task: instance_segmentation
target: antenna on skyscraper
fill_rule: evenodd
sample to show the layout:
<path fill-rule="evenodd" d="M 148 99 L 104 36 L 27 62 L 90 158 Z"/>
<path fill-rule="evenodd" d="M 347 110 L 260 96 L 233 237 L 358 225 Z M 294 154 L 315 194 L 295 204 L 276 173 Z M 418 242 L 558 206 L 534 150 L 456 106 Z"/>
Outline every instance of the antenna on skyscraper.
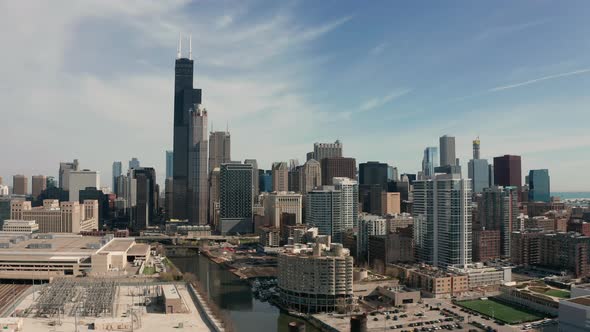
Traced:
<path fill-rule="evenodd" d="M 179 40 L 177 54 L 177 59 L 180 59 L 181 58 L 181 54 L 182 46 L 181 47 L 182 41 L 182 37 L 180 32 L 179 34 Z"/>
<path fill-rule="evenodd" d="M 192 60 L 192 34 L 189 34 L 189 60 Z"/>

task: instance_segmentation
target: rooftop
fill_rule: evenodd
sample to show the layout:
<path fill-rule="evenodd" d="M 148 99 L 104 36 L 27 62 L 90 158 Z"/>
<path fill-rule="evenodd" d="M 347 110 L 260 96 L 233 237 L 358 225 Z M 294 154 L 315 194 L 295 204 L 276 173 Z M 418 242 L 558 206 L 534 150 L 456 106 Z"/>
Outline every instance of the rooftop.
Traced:
<path fill-rule="evenodd" d="M 590 296 L 586 296 L 582 297 L 579 297 L 567 300 L 566 301 L 590 307 Z"/>
<path fill-rule="evenodd" d="M 124 250 L 126 253 L 135 242 L 135 238 L 116 238 L 101 250 L 101 252 L 123 252 Z"/>
<path fill-rule="evenodd" d="M 0 261 L 20 260 L 33 261 L 41 259 L 51 260 L 60 259 L 78 259 L 91 256 L 101 244 L 101 237 L 83 237 L 79 235 L 53 234 L 51 238 L 42 238 L 34 237 L 30 238 L 24 237 L 22 233 L 18 234 L 2 232 L 0 235 L 0 243 L 7 243 L 12 239 L 14 240 L 20 236 L 20 240 L 12 241 L 10 247 L 6 248 L 0 248 Z M 32 247 L 39 244 L 47 244 L 48 246 L 38 249 Z"/>

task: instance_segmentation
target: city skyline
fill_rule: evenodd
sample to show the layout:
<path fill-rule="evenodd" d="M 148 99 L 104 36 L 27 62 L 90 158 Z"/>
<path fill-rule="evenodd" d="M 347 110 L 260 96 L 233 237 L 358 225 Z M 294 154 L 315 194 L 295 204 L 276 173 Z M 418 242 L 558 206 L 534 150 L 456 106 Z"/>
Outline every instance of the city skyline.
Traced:
<path fill-rule="evenodd" d="M 465 177 L 474 137 L 481 136 L 481 158 L 489 159 L 506 154 L 522 156 L 522 176 L 532 169 L 549 169 L 554 191 L 582 191 L 590 186 L 590 178 L 570 176 L 589 162 L 585 156 L 590 140 L 582 125 L 590 118 L 585 109 L 585 92 L 590 83 L 590 68 L 583 55 L 588 47 L 584 42 L 589 26 L 582 14 L 589 5 L 579 1 L 578 8 L 561 8 L 557 2 L 541 2 L 535 7 L 512 3 L 504 9 L 485 4 L 426 9 L 398 3 L 384 3 L 362 8 L 352 3 L 323 3 L 314 15 L 299 17 L 311 2 L 270 4 L 244 2 L 231 6 L 216 6 L 182 1 L 134 7 L 123 3 L 89 2 L 87 6 L 51 6 L 31 11 L 28 4 L 15 4 L 2 9 L 13 31 L 0 32 L 4 47 L 20 51 L 6 54 L 0 68 L 13 79 L 11 89 L 0 91 L 0 107 L 5 128 L 5 135 L 19 139 L 1 145 L 6 155 L 19 155 L 0 167 L 0 174 L 8 185 L 15 174 L 57 176 L 59 162 L 79 159 L 81 168 L 100 171 L 103 185 L 111 185 L 111 162 L 136 156 L 144 165 L 156 168 L 161 186 L 165 172 L 165 151 L 172 149 L 172 70 L 178 33 L 193 34 L 195 85 L 204 90 L 203 104 L 210 112 L 210 131 L 228 128 L 233 137 L 232 160 L 257 159 L 260 169 L 270 169 L 271 162 L 304 158 L 316 142 L 343 141 L 345 156 L 356 158 L 357 162 L 380 161 L 397 167 L 401 173 L 417 173 L 425 146 L 436 146 L 440 135 L 456 136 L 456 150 Z M 375 23 L 353 38 L 357 46 L 350 49 L 347 36 L 370 19 Z M 391 18 L 378 13 L 385 7 L 391 10 Z M 157 25 L 141 23 L 157 17 Z M 448 26 L 432 33 L 433 25 Z M 38 22 L 34 27 L 22 16 Z M 38 91 L 33 99 L 28 94 L 32 89 Z M 567 32 L 568 41 L 557 38 Z M 39 135 L 21 135 L 34 130 Z M 347 89 L 356 93 L 342 95 Z"/>

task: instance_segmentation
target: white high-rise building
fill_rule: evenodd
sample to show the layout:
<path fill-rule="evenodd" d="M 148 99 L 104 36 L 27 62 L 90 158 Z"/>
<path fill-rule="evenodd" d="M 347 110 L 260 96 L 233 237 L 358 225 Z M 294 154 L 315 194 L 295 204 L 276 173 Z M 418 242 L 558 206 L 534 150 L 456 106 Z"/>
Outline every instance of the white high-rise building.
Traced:
<path fill-rule="evenodd" d="M 432 179 L 415 181 L 413 194 L 414 204 L 413 208 L 414 220 L 414 237 L 418 259 L 432 265 L 443 267 L 451 265 L 463 265 L 471 263 L 472 240 L 471 181 L 467 179 L 463 179 L 457 174 L 441 174 Z"/>
<path fill-rule="evenodd" d="M 346 178 L 334 177 L 334 186 L 323 186 L 308 193 L 306 197 L 306 223 L 314 226 L 318 228 L 321 235 L 330 235 L 336 242 L 341 242 L 344 233 L 358 226 L 358 185 L 356 181 Z"/>
<path fill-rule="evenodd" d="M 84 170 L 76 171 L 69 171 L 69 201 L 75 202 L 79 202 L 79 191 L 84 189 L 88 187 L 100 188 L 100 173 L 97 171 Z"/>
<path fill-rule="evenodd" d="M 359 213 L 358 204 L 359 200 L 358 195 L 358 181 L 342 177 L 333 177 L 333 183 L 336 189 L 341 191 L 342 198 L 341 201 L 342 227 L 345 229 L 350 229 L 358 226 L 358 217 Z"/>

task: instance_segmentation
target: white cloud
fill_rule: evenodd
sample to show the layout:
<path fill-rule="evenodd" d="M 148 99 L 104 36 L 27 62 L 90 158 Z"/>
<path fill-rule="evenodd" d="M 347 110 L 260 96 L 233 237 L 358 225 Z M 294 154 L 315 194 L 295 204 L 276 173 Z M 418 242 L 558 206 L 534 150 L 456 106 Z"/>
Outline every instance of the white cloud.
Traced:
<path fill-rule="evenodd" d="M 590 68 L 587 68 L 574 71 L 556 74 L 542 77 L 521 82 L 513 84 L 498 86 L 488 90 L 488 92 L 493 92 L 511 89 L 536 83 L 548 80 L 556 79 L 571 76 L 583 74 L 590 72 Z"/>
<path fill-rule="evenodd" d="M 375 56 L 381 54 L 389 45 L 390 44 L 386 42 L 382 42 L 371 49 L 369 53 Z"/>
<path fill-rule="evenodd" d="M 409 89 L 398 89 L 392 91 L 385 96 L 377 97 L 368 100 L 362 103 L 359 107 L 359 111 L 367 111 L 381 107 L 396 99 L 397 99 L 407 94 L 412 90 Z"/>
<path fill-rule="evenodd" d="M 0 122 L 11 124 L 3 127 L 3 134 L 12 140 L 1 140 L 0 149 L 5 155 L 16 156 L 0 165 L 0 173 L 7 178 L 16 173 L 55 175 L 59 161 L 79 158 L 83 167 L 103 171 L 102 182 L 108 185 L 112 160 L 127 160 L 134 156 L 139 157 L 143 165 L 154 165 L 160 175 L 164 172 L 164 151 L 172 146 L 173 62 L 179 32 L 193 33 L 193 50 L 195 57 L 195 85 L 203 90 L 203 99 L 215 128 L 222 129 L 228 121 L 233 138 L 232 143 L 233 159 L 257 158 L 261 167 L 267 167 L 274 160 L 285 160 L 306 152 L 305 144 L 298 143 L 320 131 L 322 124 L 331 122 L 334 118 L 309 101 L 299 92 L 305 81 L 300 74 L 310 70 L 315 64 L 303 55 L 300 62 L 290 60 L 288 67 L 280 57 L 303 54 L 308 45 L 349 21 L 351 17 L 343 17 L 315 25 L 305 25 L 290 10 L 281 10 L 274 14 L 236 20 L 236 12 L 201 11 L 189 14 L 186 10 L 187 1 L 94 1 L 70 3 L 53 2 L 49 4 L 27 2 L 0 3 L 3 19 L 0 23 L 0 42 L 7 51 L 0 53 L 0 72 L 9 79 L 0 91 Z M 105 38 L 100 45 L 94 39 L 97 34 Z M 94 55 L 92 61 L 86 62 L 85 54 Z M 122 56 L 114 64 L 112 54 Z M 134 58 L 133 54 L 141 54 L 141 58 Z"/>

